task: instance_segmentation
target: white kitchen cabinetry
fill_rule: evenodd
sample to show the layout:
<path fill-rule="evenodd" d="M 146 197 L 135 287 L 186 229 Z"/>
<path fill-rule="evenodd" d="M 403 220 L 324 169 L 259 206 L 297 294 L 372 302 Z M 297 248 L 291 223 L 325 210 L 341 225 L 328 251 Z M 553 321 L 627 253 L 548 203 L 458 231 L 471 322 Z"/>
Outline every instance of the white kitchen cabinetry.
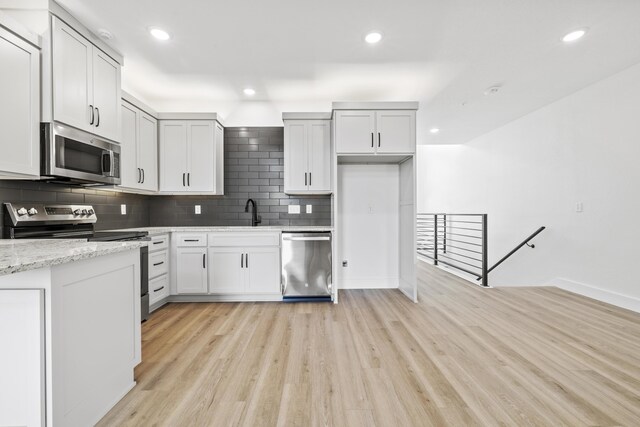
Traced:
<path fill-rule="evenodd" d="M 40 54 L 35 35 L 28 40 L 16 36 L 17 29 L 8 25 L 6 29 L 0 20 L 0 93 L 2 97 L 0 104 L 0 125 L 3 135 L 0 139 L 0 178 L 31 178 L 39 176 L 40 168 L 40 136 L 39 132 L 40 114 Z"/>
<path fill-rule="evenodd" d="M 292 113 L 284 113 L 283 118 L 285 126 L 284 133 L 284 192 L 288 194 L 328 194 L 332 192 L 331 181 L 331 162 L 332 158 L 331 143 L 331 120 L 293 119 L 286 119 Z"/>
<path fill-rule="evenodd" d="M 277 232 L 236 232 L 211 233 L 208 238 L 209 244 L 210 274 L 209 293 L 221 295 L 235 295 L 256 296 L 259 300 L 261 296 L 281 297 L 280 282 L 280 259 L 279 236 Z"/>
<path fill-rule="evenodd" d="M 224 131 L 222 125 L 214 120 L 160 120 L 160 191 L 165 193 L 186 194 L 203 194 L 222 195 L 224 191 L 223 172 L 223 142 Z"/>
<path fill-rule="evenodd" d="M 121 65 L 93 44 L 77 31 L 55 16 L 52 16 L 52 54 L 53 120 L 96 134 L 116 142 L 120 141 Z"/>
<path fill-rule="evenodd" d="M 157 121 L 151 116 L 128 102 L 122 101 L 122 107 L 121 168 L 120 166 L 122 183 L 119 188 L 143 192 L 157 192 L 158 188 L 157 155 Z"/>
<path fill-rule="evenodd" d="M 194 234 L 178 233 L 173 236 L 176 243 L 176 289 L 178 294 L 207 294 L 208 290 L 208 271 L 207 248 L 207 238 L 206 234 Z"/>
<path fill-rule="evenodd" d="M 409 154 L 415 152 L 416 137 L 415 110 L 399 110 L 339 110 L 335 112 L 335 125 L 336 153 L 341 154 Z"/>
<path fill-rule="evenodd" d="M 149 246 L 149 304 L 151 312 L 163 305 L 170 293 L 169 286 L 169 234 L 152 236 Z"/>

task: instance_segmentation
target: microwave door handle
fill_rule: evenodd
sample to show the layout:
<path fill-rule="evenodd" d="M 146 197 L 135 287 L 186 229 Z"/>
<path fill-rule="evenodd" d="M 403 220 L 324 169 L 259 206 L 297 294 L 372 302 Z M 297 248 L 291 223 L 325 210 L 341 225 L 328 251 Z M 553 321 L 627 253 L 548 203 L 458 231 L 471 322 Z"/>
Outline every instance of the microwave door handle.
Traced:
<path fill-rule="evenodd" d="M 115 164 L 115 158 L 113 150 L 104 150 L 102 153 L 102 176 L 113 176 L 114 172 Z"/>

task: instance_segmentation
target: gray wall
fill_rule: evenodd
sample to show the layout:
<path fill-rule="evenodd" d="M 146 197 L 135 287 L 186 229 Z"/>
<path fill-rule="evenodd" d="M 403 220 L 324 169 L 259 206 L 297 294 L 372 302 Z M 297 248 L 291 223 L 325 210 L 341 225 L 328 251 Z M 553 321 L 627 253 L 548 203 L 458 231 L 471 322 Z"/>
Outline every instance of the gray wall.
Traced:
<path fill-rule="evenodd" d="M 100 230 L 135 227 L 164 226 L 250 225 L 251 214 L 243 212 L 247 198 L 253 198 L 258 206 L 258 211 L 262 218 L 262 225 L 331 225 L 331 196 L 313 196 L 301 197 L 285 195 L 283 191 L 283 127 L 268 127 L 264 128 L 226 128 L 224 145 L 225 155 L 225 196 L 145 196 L 34 181 L 0 181 L 0 202 L 49 203 L 89 204 L 94 206 L 99 219 L 96 228 Z M 305 204 L 313 205 L 313 214 L 287 214 L 288 204 L 301 204 L 301 212 L 305 212 Z M 202 215 L 195 215 L 194 207 L 197 203 L 202 206 Z M 127 215 L 120 215 L 120 204 L 127 204 Z M 0 212 L 0 222 L 4 224 L 3 212 Z"/>
<path fill-rule="evenodd" d="M 6 181 L 0 180 L 0 202 L 23 202 L 28 209 L 30 203 L 53 203 L 76 204 L 88 204 L 93 205 L 99 220 L 95 228 L 100 230 L 122 228 L 149 226 L 149 208 L 148 197 L 102 190 L 88 189 L 36 181 Z M 127 204 L 127 215 L 120 215 L 120 204 Z M 4 209 L 0 209 L 0 221 L 4 226 Z"/>
<path fill-rule="evenodd" d="M 283 149 L 284 127 L 269 127 L 233 128 L 225 128 L 224 148 L 225 160 L 225 196 L 150 196 L 150 224 L 154 226 L 235 225 L 250 225 L 251 214 L 243 211 L 248 198 L 253 198 L 258 206 L 258 211 L 262 218 L 262 225 L 331 225 L 331 196 L 313 196 L 299 197 L 284 194 Z M 301 212 L 305 211 L 304 206 L 310 203 L 313 207 L 313 214 L 304 213 L 291 215 L 286 212 L 289 204 L 302 204 Z M 198 203 L 202 208 L 202 215 L 195 215 L 194 207 Z"/>

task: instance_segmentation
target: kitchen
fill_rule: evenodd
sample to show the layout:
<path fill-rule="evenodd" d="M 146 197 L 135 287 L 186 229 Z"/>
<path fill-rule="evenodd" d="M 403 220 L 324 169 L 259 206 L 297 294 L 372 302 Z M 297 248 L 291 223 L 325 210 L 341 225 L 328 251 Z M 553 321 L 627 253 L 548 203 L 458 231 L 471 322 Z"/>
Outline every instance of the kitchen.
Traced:
<path fill-rule="evenodd" d="M 510 143 L 535 132 L 525 122 L 566 96 L 571 100 L 640 59 L 609 47 L 614 35 L 591 23 L 611 13 L 624 30 L 633 11 L 613 11 L 594 3 L 572 22 L 569 4 L 531 7 L 540 16 L 566 17 L 545 25 L 549 40 L 503 58 L 486 46 L 513 49 L 496 39 L 512 21 L 532 25 L 519 9 L 410 2 L 411 14 L 385 4 L 372 5 L 365 14 L 354 1 L 323 8 L 296 3 L 212 5 L 200 1 L 192 10 L 168 1 L 105 4 L 96 0 L 0 0 L 0 225 L 0 426 L 177 425 L 426 425 L 517 424 L 523 412 L 539 424 L 633 424 L 637 409 L 617 407 L 616 401 L 632 401 L 636 387 L 620 377 L 634 374 L 635 356 L 624 352 L 635 333 L 633 315 L 617 309 L 635 307 L 633 298 L 622 300 L 615 288 L 608 294 L 577 284 L 547 257 L 572 238 L 554 241 L 564 229 L 542 208 L 534 215 L 503 214 L 522 197 L 537 193 L 540 161 L 532 174 L 514 173 L 535 154 Z M 543 219 L 549 230 L 536 241 L 537 250 L 498 269 L 494 288 L 481 289 L 475 282 L 416 258 L 419 212 L 448 212 L 490 212 L 490 256 L 497 259 L 514 239 L 514 217 L 530 225 Z M 475 26 L 480 13 L 486 20 L 472 47 L 437 22 L 442 15 Z M 574 336 L 578 346 L 601 341 L 606 353 L 581 357 L 559 337 Z M 500 152 L 487 155 L 484 139 L 516 125 Z M 594 56 L 585 43 L 602 39 L 595 49 L 609 59 L 578 74 L 575 70 Z M 557 172 L 551 159 L 573 151 L 543 146 L 546 171 Z M 581 403 L 536 377 L 538 370 L 582 398 Z M 578 215 L 593 208 L 578 194 L 567 194 Z M 547 288 L 556 286 L 598 300 L 599 306 Z M 538 73 L 536 80 L 517 66 L 516 57 Z M 330 18 L 338 30 L 330 36 L 319 32 Z M 624 365 L 610 359 L 610 347 L 624 355 Z M 613 325 L 623 325 L 608 335 L 596 333 Z M 562 74 L 553 85 L 550 68 Z M 564 303 L 574 318 L 563 317 Z M 505 288 L 523 286 L 522 294 Z M 313 11 L 319 17 L 300 21 Z"/>

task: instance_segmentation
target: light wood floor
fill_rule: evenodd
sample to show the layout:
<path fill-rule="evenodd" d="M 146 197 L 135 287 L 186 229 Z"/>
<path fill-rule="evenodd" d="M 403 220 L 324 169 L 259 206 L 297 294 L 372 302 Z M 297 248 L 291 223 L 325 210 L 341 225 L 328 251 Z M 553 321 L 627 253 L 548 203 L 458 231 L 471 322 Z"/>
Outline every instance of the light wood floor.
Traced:
<path fill-rule="evenodd" d="M 480 289 L 427 265 L 421 267 L 420 302 L 414 305 L 396 290 L 341 292 L 341 304 L 231 303 L 171 304 L 157 311 L 143 326 L 143 362 L 136 371 L 138 385 L 101 421 L 100 426 L 201 426 L 342 425 L 347 426 L 588 425 L 593 426 L 640 425 L 640 315 L 553 288 Z"/>

